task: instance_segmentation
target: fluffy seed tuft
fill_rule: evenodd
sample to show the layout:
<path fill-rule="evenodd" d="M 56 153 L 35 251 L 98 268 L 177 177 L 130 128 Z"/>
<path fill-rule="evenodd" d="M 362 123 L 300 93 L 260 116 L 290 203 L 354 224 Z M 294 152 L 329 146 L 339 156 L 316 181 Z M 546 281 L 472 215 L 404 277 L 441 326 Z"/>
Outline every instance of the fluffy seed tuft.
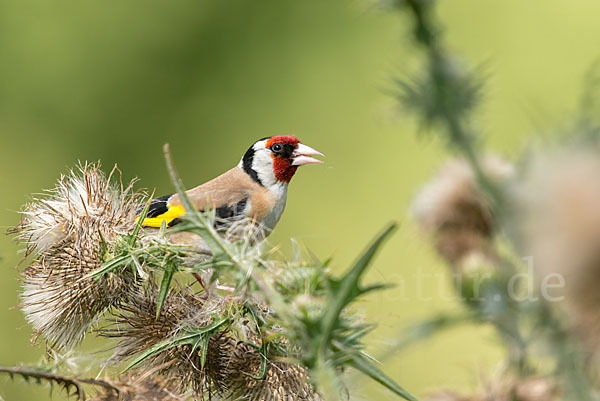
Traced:
<path fill-rule="evenodd" d="M 33 254 L 33 259 L 23 273 L 22 309 L 28 321 L 38 333 L 46 337 L 51 346 L 71 348 L 82 339 L 86 331 L 106 309 L 115 304 L 127 294 L 136 280 L 131 270 L 112 272 L 98 279 L 90 277 L 90 273 L 101 267 L 112 243 L 122 234 L 129 233 L 134 225 L 136 216 L 140 209 L 142 194 L 132 192 L 132 184 L 124 188 L 120 181 L 116 185 L 113 175 L 118 171 L 116 166 L 107 178 L 100 169 L 100 163 L 92 164 L 85 163 L 63 175 L 55 188 L 42 197 L 33 199 L 22 211 L 22 221 L 14 230 L 18 240 L 25 244 L 27 254 Z"/>

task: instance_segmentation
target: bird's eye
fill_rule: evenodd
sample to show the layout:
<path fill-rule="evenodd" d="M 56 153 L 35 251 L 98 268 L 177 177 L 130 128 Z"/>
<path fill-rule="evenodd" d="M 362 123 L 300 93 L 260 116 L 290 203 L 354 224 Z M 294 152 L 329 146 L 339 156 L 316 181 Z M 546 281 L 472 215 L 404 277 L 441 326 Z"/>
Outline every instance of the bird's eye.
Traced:
<path fill-rule="evenodd" d="M 276 143 L 272 145 L 271 149 L 272 151 L 277 153 L 282 151 L 282 145 L 278 143 Z"/>

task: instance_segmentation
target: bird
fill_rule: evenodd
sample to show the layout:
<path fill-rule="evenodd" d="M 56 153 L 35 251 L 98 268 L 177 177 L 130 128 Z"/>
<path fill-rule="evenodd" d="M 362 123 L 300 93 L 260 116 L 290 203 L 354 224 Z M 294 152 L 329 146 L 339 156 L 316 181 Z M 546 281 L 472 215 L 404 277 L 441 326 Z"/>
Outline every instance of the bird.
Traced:
<path fill-rule="evenodd" d="M 271 233 L 281 218 L 286 205 L 288 186 L 298 167 L 303 165 L 323 163 L 323 161 L 312 156 L 324 156 L 322 153 L 302 143 L 295 136 L 281 135 L 259 139 L 250 146 L 236 166 L 211 180 L 187 191 L 187 196 L 199 211 L 214 210 L 217 222 L 243 220 L 251 221 L 260 226 L 265 237 Z M 169 228 L 179 224 L 186 211 L 179 195 L 175 193 L 156 198 L 151 201 L 146 215 L 142 222 L 142 226 L 148 228 L 159 228 L 164 224 Z"/>

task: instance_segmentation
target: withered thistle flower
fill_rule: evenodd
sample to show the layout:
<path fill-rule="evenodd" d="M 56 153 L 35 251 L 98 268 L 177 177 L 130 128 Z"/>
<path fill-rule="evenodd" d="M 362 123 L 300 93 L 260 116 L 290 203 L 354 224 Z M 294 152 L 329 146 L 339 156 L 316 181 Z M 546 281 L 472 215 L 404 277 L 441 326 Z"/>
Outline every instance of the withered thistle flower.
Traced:
<path fill-rule="evenodd" d="M 495 225 L 489 201 L 478 186 L 475 173 L 469 164 L 464 159 L 455 159 L 445 164 L 436 176 L 419 193 L 413 205 L 413 211 L 424 231 L 433 236 L 438 252 L 445 259 L 455 268 L 460 270 L 465 261 L 477 255 L 486 259 L 493 259 L 493 253 L 490 242 L 494 233 Z M 495 183 L 502 185 L 513 175 L 513 168 L 509 163 L 496 156 L 482 157 L 482 167 L 487 177 Z"/>
<path fill-rule="evenodd" d="M 206 373 L 214 392 L 224 399 L 278 401 L 321 400 L 308 381 L 308 371 L 302 366 L 282 361 L 275 361 L 273 357 L 267 355 L 263 356 L 272 360 L 265 360 L 266 365 L 264 375 L 261 379 L 261 365 L 263 361 L 263 357 L 256 348 L 234 338 L 226 336 L 215 342 L 213 346 L 209 346 L 208 358 L 211 358 L 212 363 Z"/>
<path fill-rule="evenodd" d="M 135 282 L 134 274 L 128 270 L 110 273 L 98 279 L 88 276 L 101 266 L 112 244 L 120 235 L 130 232 L 141 205 L 141 195 L 132 192 L 132 183 L 124 188 L 120 181 L 114 183 L 113 175 L 117 171 L 116 166 L 107 178 L 100 169 L 100 164 L 89 164 L 85 163 L 62 176 L 55 188 L 39 198 L 35 198 L 23 208 L 21 222 L 13 231 L 21 242 L 25 244 L 27 253 L 33 254 L 33 259 L 23 273 L 22 309 L 29 323 L 54 346 L 71 347 L 80 341 L 88 327 L 93 324 L 104 311 L 124 297 Z"/>
<path fill-rule="evenodd" d="M 199 297 L 194 296 L 190 291 L 171 289 L 162 306 L 160 316 L 156 317 L 156 298 L 158 291 L 155 285 L 150 284 L 135 295 L 122 304 L 116 315 L 115 327 L 107 327 L 100 330 L 100 334 L 106 337 L 118 339 L 118 344 L 110 361 L 114 363 L 120 363 L 140 354 L 158 344 L 174 337 L 177 333 L 180 323 L 189 320 L 191 314 L 197 318 L 197 324 L 201 327 L 208 325 L 211 318 L 211 312 L 201 313 L 204 301 Z M 191 386 L 195 392 L 201 393 L 204 385 L 203 377 L 199 374 L 201 367 L 201 360 L 197 352 L 190 352 L 187 346 L 179 346 L 162 352 L 151 358 L 142 367 L 151 368 L 155 366 L 165 366 L 158 373 L 165 377 L 172 378 L 177 378 L 178 390 L 184 391 Z"/>
<path fill-rule="evenodd" d="M 308 380 L 307 369 L 280 359 L 282 355 L 262 354 L 262 343 L 256 326 L 252 319 L 238 315 L 227 324 L 217 328 L 210 336 L 206 345 L 204 359 L 202 345 L 185 343 L 167 348 L 146 358 L 139 366 L 142 370 L 162 365 L 158 374 L 177 384 L 174 390 L 182 393 L 190 389 L 199 397 L 207 395 L 216 399 L 265 400 L 273 401 L 319 400 Z M 156 318 L 156 298 L 158 290 L 155 285 L 149 285 L 122 305 L 114 327 L 103 329 L 102 335 L 119 339 L 112 361 L 118 363 L 139 355 L 150 349 L 180 338 L 187 333 L 199 332 L 215 322 L 218 318 L 237 311 L 244 306 L 236 305 L 237 299 L 214 297 L 205 300 L 193 294 L 189 288 L 172 289 L 165 300 L 160 315 Z"/>
<path fill-rule="evenodd" d="M 523 256 L 531 256 L 535 273 L 539 280 L 557 274 L 564 278 L 564 288 L 554 290 L 553 297 L 563 296 L 574 328 L 589 350 L 600 351 L 600 294 L 598 290 L 600 283 L 600 206 L 600 149 L 593 147 L 576 146 L 534 154 L 512 193 L 513 215 L 511 226 L 514 240 Z"/>

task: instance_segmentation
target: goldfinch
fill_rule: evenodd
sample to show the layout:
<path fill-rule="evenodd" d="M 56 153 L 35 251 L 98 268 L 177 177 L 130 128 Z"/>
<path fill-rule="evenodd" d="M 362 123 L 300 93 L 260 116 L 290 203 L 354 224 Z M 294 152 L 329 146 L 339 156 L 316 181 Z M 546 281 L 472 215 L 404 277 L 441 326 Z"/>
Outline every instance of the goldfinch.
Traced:
<path fill-rule="evenodd" d="M 320 152 L 303 144 L 295 136 L 274 136 L 258 140 L 246 151 L 238 165 L 217 177 L 186 192 L 198 210 L 214 209 L 218 221 L 230 221 L 247 218 L 259 224 L 267 236 L 272 231 L 280 219 L 286 204 L 288 184 L 299 166 L 323 162 L 310 155 L 325 156 Z M 161 227 L 164 221 L 169 228 L 180 222 L 180 217 L 186 213 L 178 194 L 171 194 L 152 200 L 147 214 L 142 223 L 144 227 Z"/>

